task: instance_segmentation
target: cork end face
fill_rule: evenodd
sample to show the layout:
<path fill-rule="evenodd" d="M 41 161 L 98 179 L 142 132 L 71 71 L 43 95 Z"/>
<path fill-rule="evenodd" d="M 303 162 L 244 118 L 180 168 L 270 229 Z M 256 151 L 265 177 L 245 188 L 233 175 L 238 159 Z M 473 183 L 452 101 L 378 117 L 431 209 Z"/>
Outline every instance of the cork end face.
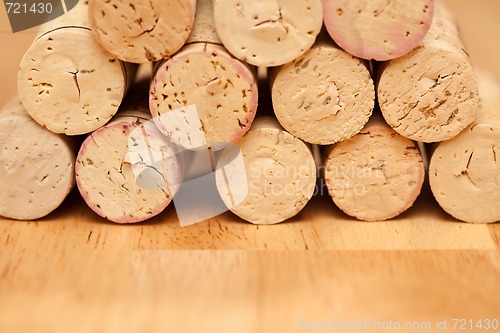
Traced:
<path fill-rule="evenodd" d="M 130 122 L 125 117 L 123 121 L 116 121 L 100 129 L 86 139 L 77 157 L 76 166 L 77 184 L 82 196 L 90 208 L 99 215 L 115 223 L 135 223 L 147 220 L 159 214 L 168 206 L 171 201 L 180 181 L 180 166 L 177 157 L 161 134 L 147 130 L 148 139 L 140 140 L 145 124 L 144 120 L 137 118 Z M 143 141 L 145 145 L 141 151 L 134 151 L 136 145 Z M 139 137 L 133 137 L 137 132 Z"/>
<path fill-rule="evenodd" d="M 18 92 L 23 105 L 31 116 L 41 125 L 53 132 L 69 135 L 79 135 L 89 133 L 106 124 L 117 111 L 125 93 L 127 83 L 122 63 L 99 46 L 88 29 L 82 28 L 62 28 L 44 34 L 32 44 L 21 61 L 18 77 Z"/>
<path fill-rule="evenodd" d="M 137 63 L 146 63 L 160 60 L 169 57 L 182 47 L 188 38 L 193 27 L 195 16 L 195 2 L 191 0 L 171 0 L 167 1 L 159 0 L 148 1 L 142 0 L 114 0 L 110 1 L 90 0 L 89 5 L 89 17 L 90 25 L 96 38 L 103 47 L 122 61 Z"/>
<path fill-rule="evenodd" d="M 192 44 L 183 48 L 181 52 L 162 64 L 157 70 L 151 86 L 150 99 L 150 106 L 151 112 L 159 129 L 175 143 L 188 150 L 204 149 L 209 146 L 216 150 L 220 150 L 239 139 L 249 130 L 255 116 L 257 108 L 258 95 L 256 78 L 251 68 L 233 57 L 223 48 L 217 45 L 207 44 Z"/>
<path fill-rule="evenodd" d="M 325 26 L 331 37 L 346 51 L 360 58 L 368 60 L 387 61 L 403 56 L 412 50 L 423 40 L 430 28 L 434 13 L 434 0 L 426 0 L 409 1 L 401 0 L 390 1 L 382 0 L 368 1 L 360 0 L 347 1 L 339 0 L 323 0 Z"/>

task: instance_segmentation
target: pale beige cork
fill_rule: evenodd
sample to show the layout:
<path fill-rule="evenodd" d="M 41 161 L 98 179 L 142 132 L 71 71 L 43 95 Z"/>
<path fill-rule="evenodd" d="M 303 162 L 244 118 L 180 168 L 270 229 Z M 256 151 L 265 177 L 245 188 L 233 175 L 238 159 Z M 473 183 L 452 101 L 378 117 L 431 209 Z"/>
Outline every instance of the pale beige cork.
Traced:
<path fill-rule="evenodd" d="M 457 26 L 450 12 L 440 2 L 436 2 L 435 19 L 428 34 L 418 47 L 403 57 L 391 61 L 382 65 L 379 69 L 378 94 L 378 101 L 384 117 L 390 126 L 394 128 L 400 134 L 413 140 L 424 142 L 438 142 L 451 139 L 465 129 L 474 119 L 478 103 L 478 85 L 473 67 L 460 39 Z"/>
<path fill-rule="evenodd" d="M 216 175 L 217 187 L 224 202 L 232 212 L 244 220 L 256 224 L 274 224 L 282 222 L 298 214 L 311 198 L 315 190 L 316 178 L 316 164 L 310 147 L 284 130 L 274 118 L 268 117 L 259 117 L 255 122 L 250 131 L 234 146 L 223 151 L 218 163 Z M 231 162 L 235 160 L 239 153 L 242 157 L 244 168 L 231 168 Z M 238 197 L 238 193 L 247 193 Z"/>
<path fill-rule="evenodd" d="M 20 220 L 34 220 L 44 217 L 59 207 L 75 185 L 75 176 L 74 169 L 76 154 L 76 142 L 71 138 L 48 131 L 33 120 L 22 106 L 18 99 L 14 99 L 0 110 L 0 216 Z"/>
<path fill-rule="evenodd" d="M 277 118 L 282 126 L 290 133 L 309 143 L 325 145 L 340 142 L 353 136 L 359 132 L 368 121 L 374 107 L 375 94 L 374 85 L 367 63 L 349 54 L 335 45 L 331 39 L 325 36 L 317 41 L 315 45 L 302 56 L 290 63 L 272 70 L 271 83 L 273 107 Z"/>
<path fill-rule="evenodd" d="M 170 56 L 180 49 L 185 43 L 191 32 L 195 16 L 196 6 L 196 0 L 113 0 L 109 1 L 95 0 L 89 0 L 89 17 L 90 25 L 99 43 L 107 50 L 121 60 L 134 63 L 144 63 L 161 60 Z"/>
<path fill-rule="evenodd" d="M 434 0 L 348 0 L 323 0 L 324 20 L 326 28 L 336 43 L 348 52 L 358 57 L 368 60 L 386 61 L 400 57 L 408 53 L 420 43 L 430 28 L 433 19 L 434 5 Z"/>
<path fill-rule="evenodd" d="M 217 32 L 225 47 L 236 57 L 253 65 L 266 67 L 283 65 L 296 59 L 306 52 L 313 44 L 322 27 L 322 9 L 321 0 L 288 0 L 284 1 L 266 0 L 214 0 L 214 15 Z"/>
<path fill-rule="evenodd" d="M 70 12 L 42 27 L 43 31 L 28 49 L 21 61 L 18 76 L 18 91 L 21 102 L 33 119 L 52 132 L 70 135 L 78 135 L 90 133 L 107 123 L 117 111 L 135 74 L 136 66 L 122 62 L 106 51 L 96 42 L 87 22 L 87 5 L 83 1 Z"/>

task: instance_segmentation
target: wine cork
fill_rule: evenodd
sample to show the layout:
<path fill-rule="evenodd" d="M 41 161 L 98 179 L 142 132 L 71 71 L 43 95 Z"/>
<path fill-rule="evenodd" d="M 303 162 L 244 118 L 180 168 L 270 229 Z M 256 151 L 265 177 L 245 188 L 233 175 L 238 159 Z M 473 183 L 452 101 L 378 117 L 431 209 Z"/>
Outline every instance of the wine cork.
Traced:
<path fill-rule="evenodd" d="M 216 181 L 218 190 L 222 199 L 234 214 L 247 221 L 256 224 L 275 224 L 286 220 L 298 214 L 314 194 L 316 179 L 316 166 L 310 148 L 303 142 L 282 129 L 274 118 L 268 117 L 260 117 L 255 122 L 251 129 L 236 145 L 223 151 L 217 164 Z M 229 167 L 238 153 L 242 155 L 244 163 L 244 169 L 237 169 Z M 241 200 L 235 201 L 235 193 L 247 193 Z"/>
<path fill-rule="evenodd" d="M 81 194 L 89 207 L 100 216 L 116 223 L 133 223 L 145 221 L 159 214 L 168 206 L 178 189 L 181 178 L 181 166 L 175 148 L 155 127 L 147 110 L 147 100 L 144 108 L 135 96 L 131 96 L 130 102 L 123 107 L 119 113 L 110 123 L 88 136 L 79 152 L 76 163 L 76 181 Z M 129 95 L 137 95 L 137 91 L 133 88 Z"/>
<path fill-rule="evenodd" d="M 456 25 L 447 9 L 440 2 L 436 2 L 434 21 L 428 34 L 416 49 L 404 56 L 384 64 L 380 70 L 380 78 L 378 84 L 378 96 L 379 104 L 385 118 L 389 125 L 402 135 L 413 140 L 424 142 L 438 142 L 451 139 L 467 127 L 474 119 L 478 103 L 478 86 L 474 71 L 467 54 L 460 40 Z"/>
<path fill-rule="evenodd" d="M 235 58 L 220 45 L 200 41 L 214 40 L 215 36 L 208 33 L 215 30 L 206 28 L 207 34 L 196 34 L 185 47 L 170 59 L 163 61 L 157 68 L 151 85 L 150 100 L 150 108 L 157 127 L 175 143 L 188 150 L 205 149 L 207 146 L 214 150 L 220 150 L 241 138 L 249 129 L 255 116 L 258 100 L 257 79 L 252 68 Z M 211 11 L 211 0 L 199 0 L 194 31 L 200 31 L 198 24 L 208 28 L 208 19 L 211 15 L 202 15 L 205 10 Z M 198 22 L 198 17 L 204 18 Z"/>
<path fill-rule="evenodd" d="M 76 144 L 73 139 L 47 131 L 31 118 L 18 100 L 13 100 L 0 111 L 0 216 L 12 219 L 23 220 L 34 220 L 44 217 L 59 207 L 74 186 L 74 169 L 76 154 Z"/>
<path fill-rule="evenodd" d="M 285 1 L 263 0 L 214 0 L 214 16 L 217 31 L 225 47 L 235 56 L 239 59 L 253 65 L 266 67 L 283 65 L 299 57 L 309 49 L 313 44 L 322 27 L 322 9 L 321 0 L 289 0 Z"/>
<path fill-rule="evenodd" d="M 325 181 L 329 192 L 335 204 L 348 215 L 364 221 L 381 221 L 395 217 L 410 208 L 420 193 L 424 179 L 424 168 L 421 155 L 415 142 L 401 136 L 388 126 L 378 114 L 374 114 L 363 130 L 353 138 L 329 147 L 325 154 Z"/>
<path fill-rule="evenodd" d="M 309 143 L 325 145 L 340 142 L 349 138 L 357 133 L 364 127 L 373 111 L 375 95 L 374 86 L 369 70 L 368 64 L 340 49 L 328 37 L 320 40 L 301 57 L 286 65 L 276 68 L 273 73 L 272 88 L 272 99 L 276 116 L 282 126 L 293 135 Z"/>
<path fill-rule="evenodd" d="M 169 57 L 182 47 L 190 34 L 194 21 L 196 6 L 196 0 L 171 0 L 167 1 L 161 0 L 113 0 L 109 1 L 95 0 L 89 0 L 89 18 L 91 27 L 99 43 L 107 50 L 121 60 L 134 63 L 143 63 L 160 60 Z"/>
<path fill-rule="evenodd" d="M 79 135 L 89 133 L 106 124 L 117 111 L 135 73 L 136 67 L 118 60 L 112 55 L 101 48 L 95 40 L 87 25 L 87 6 L 82 2 L 67 14 L 45 26 L 46 30 L 33 42 L 21 61 L 18 77 L 18 92 L 23 105 L 34 120 L 51 131 L 68 135 Z M 70 15 L 75 20 L 69 23 L 66 15 Z"/>
<path fill-rule="evenodd" d="M 186 44 L 199 43 L 206 43 L 217 44 L 222 46 L 222 42 L 219 37 L 217 33 L 214 21 L 213 0 L 197 0 L 196 8 L 196 12 L 195 23 L 193 24 L 193 28 L 190 35 L 187 40 Z"/>
<path fill-rule="evenodd" d="M 478 108 L 476 120 L 465 130 L 456 137 L 448 141 L 437 144 L 431 158 L 429 170 L 429 176 L 431 189 L 440 206 L 449 214 L 461 221 L 473 223 L 491 223 L 500 221 L 500 210 L 498 209 L 500 200 L 500 81 L 488 74 L 478 72 L 478 78 L 480 89 L 480 107 Z"/>
<path fill-rule="evenodd" d="M 434 0 L 417 0 L 413 1 L 401 0 L 348 0 L 323 0 L 324 22 L 329 33 L 338 45 L 348 52 L 358 57 L 369 60 L 386 61 L 400 57 L 408 53 L 420 43 L 428 31 L 433 20 Z"/>

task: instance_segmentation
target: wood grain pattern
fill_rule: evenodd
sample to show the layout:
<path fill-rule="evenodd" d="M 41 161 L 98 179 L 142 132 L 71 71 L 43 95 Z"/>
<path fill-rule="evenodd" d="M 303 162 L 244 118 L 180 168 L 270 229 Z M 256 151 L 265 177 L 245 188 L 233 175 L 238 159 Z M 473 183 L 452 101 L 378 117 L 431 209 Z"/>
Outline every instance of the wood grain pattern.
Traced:
<path fill-rule="evenodd" d="M 198 225 L 182 228 L 177 223 L 174 209 L 170 208 L 151 222 L 136 226 L 121 226 L 105 222 L 86 207 L 75 192 L 61 209 L 42 221 L 26 223 L 0 220 L 0 332 L 144 332 L 304 332 L 298 321 L 358 320 L 431 321 L 453 317 L 481 318 L 498 316 L 500 286 L 500 255 L 498 238 L 500 225 L 472 225 L 457 222 L 445 216 L 432 201 L 427 191 L 412 209 L 393 222 L 375 223 L 357 222 L 341 213 L 326 196 L 315 198 L 301 214 L 288 223 L 274 226 L 257 226 L 245 223 L 228 213 Z"/>

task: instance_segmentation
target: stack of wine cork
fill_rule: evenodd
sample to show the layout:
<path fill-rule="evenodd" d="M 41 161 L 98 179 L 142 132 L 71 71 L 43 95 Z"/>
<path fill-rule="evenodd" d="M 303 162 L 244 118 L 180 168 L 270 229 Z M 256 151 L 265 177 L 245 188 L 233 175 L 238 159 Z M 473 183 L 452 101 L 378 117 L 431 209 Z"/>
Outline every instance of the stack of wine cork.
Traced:
<path fill-rule="evenodd" d="M 146 0 L 81 1 L 70 13 L 43 26 L 19 65 L 18 83 L 19 97 L 0 112 L 2 154 L 0 159 L 1 215 L 12 219 L 38 219 L 57 209 L 75 183 L 86 204 L 99 216 L 117 223 L 139 223 L 160 214 L 171 202 L 181 209 L 201 210 L 196 217 L 226 210 L 253 224 L 276 224 L 296 216 L 314 195 L 322 195 L 321 178 L 333 203 L 348 215 L 363 221 L 380 221 L 393 218 L 409 209 L 418 198 L 429 170 L 431 189 L 441 207 L 460 221 L 482 223 L 499 221 L 500 186 L 499 83 L 486 75 L 477 78 L 453 17 L 439 0 L 288 0 Z M 208 209 L 193 198 L 216 195 L 223 209 Z M 138 68 L 145 69 L 146 75 L 137 75 Z"/>

